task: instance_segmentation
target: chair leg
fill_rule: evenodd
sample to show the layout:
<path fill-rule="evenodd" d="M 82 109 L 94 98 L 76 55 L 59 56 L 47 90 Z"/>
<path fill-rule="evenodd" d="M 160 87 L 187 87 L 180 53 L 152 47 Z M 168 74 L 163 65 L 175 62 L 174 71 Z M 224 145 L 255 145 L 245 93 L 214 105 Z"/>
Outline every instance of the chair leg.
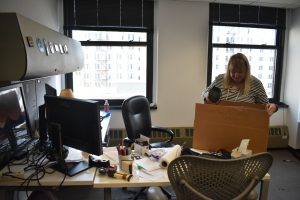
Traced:
<path fill-rule="evenodd" d="M 162 187 L 160 187 L 162 191 L 167 197 L 169 199 L 173 198 L 172 197 L 172 194 L 168 191 Z"/>
<path fill-rule="evenodd" d="M 134 198 L 132 199 L 137 200 L 141 193 L 142 194 L 144 192 L 147 187 L 143 187 L 134 197 Z"/>

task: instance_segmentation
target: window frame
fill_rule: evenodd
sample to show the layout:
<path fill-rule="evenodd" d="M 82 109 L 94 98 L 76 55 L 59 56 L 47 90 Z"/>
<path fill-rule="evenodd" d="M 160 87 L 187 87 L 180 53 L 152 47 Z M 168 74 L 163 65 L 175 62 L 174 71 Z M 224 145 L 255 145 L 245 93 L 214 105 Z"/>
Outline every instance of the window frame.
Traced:
<path fill-rule="evenodd" d="M 132 32 L 142 32 L 147 33 L 147 42 L 118 41 L 80 41 L 82 46 L 142 46 L 140 45 L 146 46 L 147 50 L 146 73 L 146 97 L 151 104 L 153 101 L 153 29 L 147 28 L 142 28 L 120 27 L 96 27 L 74 26 L 64 27 L 65 34 L 72 38 L 72 31 L 75 30 L 98 31 L 109 31 Z M 110 109 L 120 109 L 124 99 L 109 99 Z M 65 75 L 65 83 L 67 88 L 73 89 L 73 73 L 69 73 Z M 92 99 L 98 101 L 99 101 L 101 106 L 104 104 L 105 99 Z"/>
<path fill-rule="evenodd" d="M 212 82 L 212 60 L 213 48 L 239 48 L 244 49 L 242 48 L 253 49 L 273 49 L 277 52 L 276 61 L 274 66 L 275 70 L 274 75 L 275 76 L 274 81 L 274 91 L 273 98 L 269 98 L 270 102 L 279 104 L 280 102 L 280 94 L 282 74 L 283 63 L 284 41 L 285 34 L 285 30 L 281 28 L 271 27 L 269 26 L 255 25 L 240 24 L 240 25 L 229 23 L 225 23 L 219 24 L 209 23 L 209 36 L 208 53 L 207 76 L 207 86 L 211 84 Z M 274 45 L 256 45 L 238 44 L 220 43 L 216 44 L 212 43 L 213 29 L 213 25 L 224 26 L 251 28 L 267 28 L 276 29 L 276 44 Z"/>

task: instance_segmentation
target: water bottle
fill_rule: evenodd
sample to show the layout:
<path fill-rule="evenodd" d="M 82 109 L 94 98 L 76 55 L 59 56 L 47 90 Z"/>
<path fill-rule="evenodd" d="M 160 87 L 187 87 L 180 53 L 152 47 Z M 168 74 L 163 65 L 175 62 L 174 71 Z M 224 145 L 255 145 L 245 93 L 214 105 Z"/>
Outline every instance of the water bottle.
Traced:
<path fill-rule="evenodd" d="M 109 105 L 108 100 L 105 100 L 104 107 L 104 112 L 109 112 Z"/>

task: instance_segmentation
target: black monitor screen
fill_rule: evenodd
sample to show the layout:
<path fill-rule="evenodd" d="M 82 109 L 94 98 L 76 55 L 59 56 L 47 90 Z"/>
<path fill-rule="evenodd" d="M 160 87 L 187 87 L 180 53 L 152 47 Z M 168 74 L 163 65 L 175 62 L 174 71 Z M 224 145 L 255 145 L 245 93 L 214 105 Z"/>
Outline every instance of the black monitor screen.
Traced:
<path fill-rule="evenodd" d="M 48 95 L 57 96 L 57 90 L 55 88 L 48 84 L 45 84 L 45 94 Z"/>
<path fill-rule="evenodd" d="M 53 145 L 57 147 L 61 145 L 65 145 L 88 153 L 98 155 L 102 154 L 101 130 L 100 117 L 100 110 L 99 103 L 95 101 L 85 100 L 55 96 L 50 96 L 46 95 L 45 98 L 46 114 L 49 138 L 53 144 Z M 59 133 L 61 137 L 57 137 Z"/>
<path fill-rule="evenodd" d="M 19 84 L 9 86 L 0 88 L 0 153 L 9 149 L 16 149 L 20 145 L 25 142 L 31 139 L 31 135 L 28 118 L 27 116 L 23 94 L 22 86 L 23 85 Z"/>

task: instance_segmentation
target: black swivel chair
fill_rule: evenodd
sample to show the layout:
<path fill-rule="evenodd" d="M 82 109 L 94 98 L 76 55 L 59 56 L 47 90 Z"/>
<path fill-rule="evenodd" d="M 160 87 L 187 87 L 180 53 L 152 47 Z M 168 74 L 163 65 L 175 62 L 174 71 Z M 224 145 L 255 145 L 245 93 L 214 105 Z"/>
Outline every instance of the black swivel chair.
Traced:
<path fill-rule="evenodd" d="M 139 138 L 141 134 L 147 137 L 151 138 L 151 132 L 156 131 L 166 133 L 169 137 L 167 141 L 152 143 L 150 145 L 151 148 L 160 148 L 173 147 L 172 141 L 175 134 L 169 129 L 156 126 L 152 126 L 151 120 L 150 107 L 148 100 L 146 97 L 139 95 L 135 96 L 129 98 L 125 100 L 122 105 L 122 114 L 127 134 L 128 138 L 125 138 L 124 143 L 130 144 L 134 142 L 138 138 Z"/>
<path fill-rule="evenodd" d="M 156 131 L 160 132 L 167 133 L 169 137 L 167 141 L 153 143 L 149 143 L 151 148 L 162 148 L 173 147 L 172 141 L 175 134 L 169 129 L 155 126 L 152 126 L 149 102 L 147 98 L 143 96 L 139 95 L 138 96 L 134 96 L 127 99 L 123 101 L 122 108 L 122 114 L 127 134 L 128 137 L 124 139 L 124 144 L 130 146 L 130 144 L 134 143 L 135 139 L 139 138 L 141 134 L 145 136 L 151 138 L 151 131 Z M 170 199 L 172 195 L 167 191 L 161 187 L 162 192 Z M 147 188 L 143 187 L 135 196 L 133 199 L 137 199 L 140 194 Z M 154 186 L 151 191 L 159 191 Z"/>

